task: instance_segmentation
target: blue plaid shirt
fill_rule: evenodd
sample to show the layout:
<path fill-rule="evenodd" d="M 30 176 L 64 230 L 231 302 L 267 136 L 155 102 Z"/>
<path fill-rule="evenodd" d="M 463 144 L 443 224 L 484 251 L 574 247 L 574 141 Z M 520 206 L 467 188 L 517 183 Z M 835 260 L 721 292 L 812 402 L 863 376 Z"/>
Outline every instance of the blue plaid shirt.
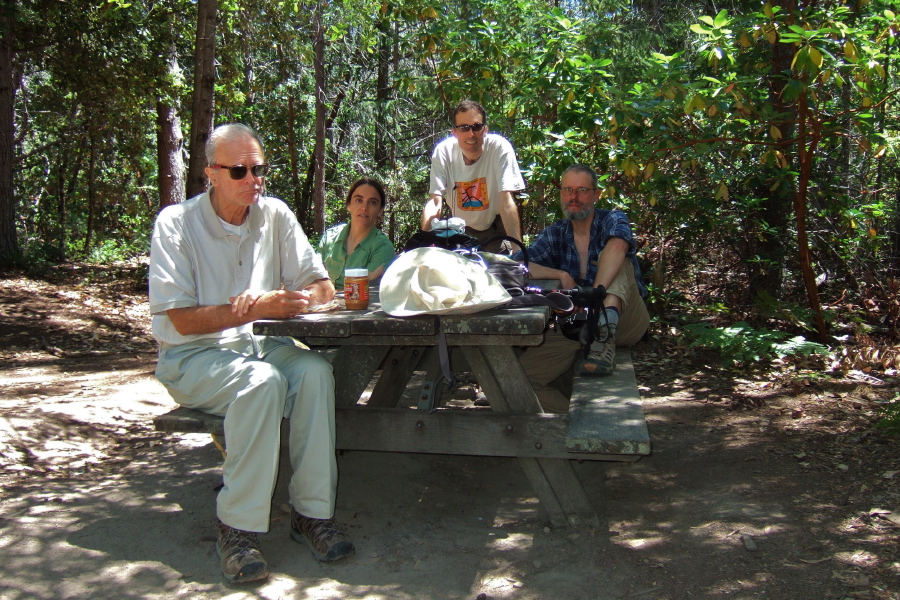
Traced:
<path fill-rule="evenodd" d="M 636 250 L 630 223 L 625 213 L 621 211 L 595 209 L 592 221 L 588 254 L 588 266 L 585 280 L 580 278 L 580 260 L 576 249 L 571 221 L 567 219 L 558 220 L 540 233 L 528 251 L 530 261 L 547 267 L 567 271 L 580 286 L 592 286 L 596 276 L 599 256 L 611 237 L 625 240 L 629 246 L 626 256 L 632 263 L 638 289 L 642 297 L 646 297 L 647 289 L 643 282 L 640 268 L 635 255 Z M 520 251 L 513 256 L 516 260 L 523 260 L 524 254 Z"/>

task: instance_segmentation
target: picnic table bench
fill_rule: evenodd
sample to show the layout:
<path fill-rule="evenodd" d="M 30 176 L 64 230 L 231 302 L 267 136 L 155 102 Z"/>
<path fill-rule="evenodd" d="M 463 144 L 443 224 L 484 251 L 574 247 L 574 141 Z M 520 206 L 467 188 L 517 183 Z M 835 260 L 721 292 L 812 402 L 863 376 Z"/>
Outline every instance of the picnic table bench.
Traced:
<path fill-rule="evenodd" d="M 569 414 L 544 414 L 512 347 L 539 344 L 549 315 L 547 307 L 500 308 L 472 315 L 442 316 L 427 315 L 403 319 L 392 318 L 379 310 L 376 302 L 369 310 L 304 315 L 286 320 L 257 322 L 253 327 L 258 334 L 298 336 L 312 347 L 336 348 L 331 358 L 336 377 L 336 447 L 340 450 L 386 451 L 517 457 L 555 526 L 600 524 L 596 514 L 573 470 L 569 460 L 634 461 L 650 453 L 649 435 L 638 393 L 629 352 L 620 348 L 616 373 L 607 377 L 575 377 Z M 462 410 L 441 407 L 433 393 L 441 377 L 436 350 L 440 333 L 457 350 L 451 363 L 455 371 L 471 371 L 484 391 L 492 409 Z M 156 430 L 224 435 L 223 418 L 180 407 L 153 419 Z M 415 370 L 427 373 L 415 408 L 397 405 Z M 380 374 L 367 402 L 360 405 L 360 399 L 378 370 Z"/>

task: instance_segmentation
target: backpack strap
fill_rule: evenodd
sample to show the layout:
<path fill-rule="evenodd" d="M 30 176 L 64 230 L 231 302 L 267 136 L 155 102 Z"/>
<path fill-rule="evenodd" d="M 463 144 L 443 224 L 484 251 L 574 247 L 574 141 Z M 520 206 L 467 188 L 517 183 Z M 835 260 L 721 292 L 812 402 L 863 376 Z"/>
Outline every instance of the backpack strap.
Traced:
<path fill-rule="evenodd" d="M 521 295 L 513 296 L 511 301 L 506 306 L 510 307 L 531 306 L 548 306 L 553 310 L 560 313 L 571 313 L 574 309 L 574 303 L 570 297 L 558 292 L 552 291 L 550 292 L 528 293 L 522 293 Z"/>
<path fill-rule="evenodd" d="M 508 235 L 498 235 L 490 238 L 480 245 L 484 247 L 496 241 L 508 241 L 516 245 L 523 253 L 523 262 L 527 268 L 529 260 L 528 250 L 520 240 Z"/>

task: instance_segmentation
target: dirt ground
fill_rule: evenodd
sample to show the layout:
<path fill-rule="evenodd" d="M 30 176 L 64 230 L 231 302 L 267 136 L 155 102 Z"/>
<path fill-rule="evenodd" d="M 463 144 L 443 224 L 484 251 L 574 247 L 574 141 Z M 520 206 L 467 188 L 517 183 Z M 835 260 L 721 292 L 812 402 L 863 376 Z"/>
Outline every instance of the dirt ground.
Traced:
<path fill-rule="evenodd" d="M 36 280 L 17 273 L 0 274 L 0 599 L 230 598 L 365 599 L 734 599 L 900 599 L 900 442 L 874 430 L 876 404 L 896 397 L 900 380 L 883 374 L 835 376 L 777 366 L 751 374 L 720 369 L 706 357 L 663 340 L 634 347 L 634 360 L 654 452 L 636 463 L 582 463 L 574 465 L 603 523 L 599 529 L 551 529 L 523 472 L 513 459 L 353 452 L 341 453 L 338 516 L 357 545 L 358 555 L 341 564 L 318 564 L 306 548 L 289 540 L 285 484 L 276 489 L 271 530 L 260 539 L 273 573 L 264 583 L 230 587 L 223 582 L 214 550 L 215 488 L 221 480 L 219 453 L 206 435 L 165 435 L 152 430 L 151 417 L 169 410 L 173 403 L 154 378 L 155 352 L 142 280 L 133 269 L 97 269 L 65 265 Z"/>

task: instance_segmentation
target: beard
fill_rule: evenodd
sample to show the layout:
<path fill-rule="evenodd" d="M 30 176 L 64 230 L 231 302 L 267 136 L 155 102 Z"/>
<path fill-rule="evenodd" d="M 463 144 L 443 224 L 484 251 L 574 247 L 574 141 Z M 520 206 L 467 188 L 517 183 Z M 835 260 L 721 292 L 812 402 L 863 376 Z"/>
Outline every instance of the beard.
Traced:
<path fill-rule="evenodd" d="M 582 210 L 575 212 L 569 211 L 564 208 L 563 207 L 562 211 L 566 218 L 575 221 L 582 221 L 587 219 L 592 216 L 594 210 L 594 206 L 588 206 Z"/>

